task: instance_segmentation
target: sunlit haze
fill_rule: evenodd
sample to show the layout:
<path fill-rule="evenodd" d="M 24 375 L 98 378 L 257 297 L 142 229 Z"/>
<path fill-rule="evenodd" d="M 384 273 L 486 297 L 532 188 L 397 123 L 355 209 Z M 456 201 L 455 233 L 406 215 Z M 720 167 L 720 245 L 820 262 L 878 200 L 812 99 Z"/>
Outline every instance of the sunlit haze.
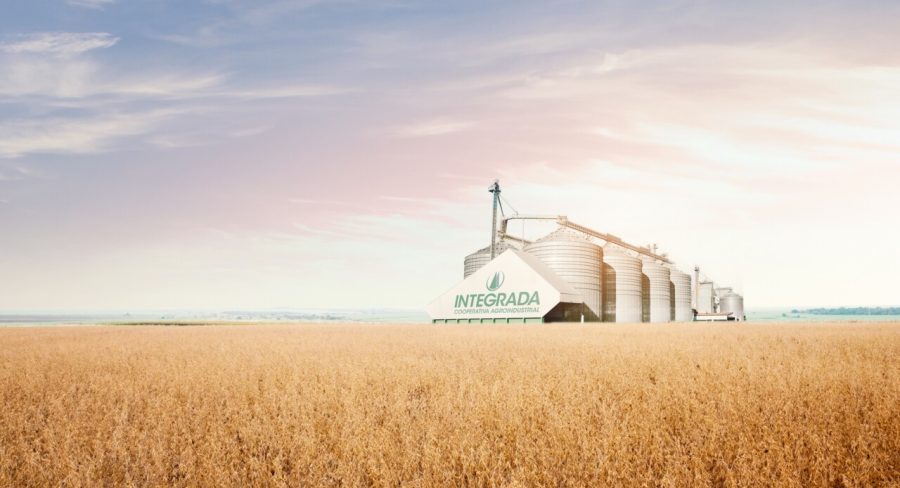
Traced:
<path fill-rule="evenodd" d="M 462 279 L 464 256 L 490 243 L 491 182 L 499 178 L 509 212 L 557 214 L 636 244 L 655 243 L 686 271 L 698 264 L 708 276 L 743 293 L 748 309 L 770 307 L 899 305 L 900 254 L 900 2 L 699 2 L 210 0 L 204 1 L 52 0 L 6 3 L 0 20 L 0 311 L 348 307 L 420 308 Z M 527 223 L 524 233 L 533 238 L 550 229 Z"/>

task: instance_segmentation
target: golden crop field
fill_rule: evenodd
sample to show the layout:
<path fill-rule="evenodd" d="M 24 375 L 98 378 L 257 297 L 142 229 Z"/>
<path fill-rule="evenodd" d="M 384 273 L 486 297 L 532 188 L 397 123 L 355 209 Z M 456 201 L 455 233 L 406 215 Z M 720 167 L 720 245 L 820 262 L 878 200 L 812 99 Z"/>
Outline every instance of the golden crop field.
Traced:
<path fill-rule="evenodd" d="M 272 325 L 174 327 L 116 326 L 0 329 L 0 486 L 248 486 L 900 486 L 900 323 L 874 324 L 616 325 L 492 326 Z"/>

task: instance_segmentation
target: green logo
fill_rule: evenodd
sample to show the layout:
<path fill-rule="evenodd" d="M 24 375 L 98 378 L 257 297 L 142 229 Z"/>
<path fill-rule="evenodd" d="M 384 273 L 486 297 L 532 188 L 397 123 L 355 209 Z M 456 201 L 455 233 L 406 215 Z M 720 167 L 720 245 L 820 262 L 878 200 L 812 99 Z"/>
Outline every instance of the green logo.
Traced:
<path fill-rule="evenodd" d="M 503 284 L 505 280 L 505 276 L 502 271 L 498 271 L 488 278 L 486 285 L 488 291 L 495 291 L 499 289 Z"/>

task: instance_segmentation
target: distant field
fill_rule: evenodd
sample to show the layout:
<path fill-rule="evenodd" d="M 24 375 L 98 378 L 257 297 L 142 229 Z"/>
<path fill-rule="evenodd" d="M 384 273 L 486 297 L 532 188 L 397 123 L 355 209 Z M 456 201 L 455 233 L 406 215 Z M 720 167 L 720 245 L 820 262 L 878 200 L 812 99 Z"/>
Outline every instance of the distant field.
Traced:
<path fill-rule="evenodd" d="M 194 485 L 409 486 L 900 486 L 900 323 L 835 324 L 744 324 L 495 326 L 279 325 L 240 326 L 0 328 L 0 486 Z"/>

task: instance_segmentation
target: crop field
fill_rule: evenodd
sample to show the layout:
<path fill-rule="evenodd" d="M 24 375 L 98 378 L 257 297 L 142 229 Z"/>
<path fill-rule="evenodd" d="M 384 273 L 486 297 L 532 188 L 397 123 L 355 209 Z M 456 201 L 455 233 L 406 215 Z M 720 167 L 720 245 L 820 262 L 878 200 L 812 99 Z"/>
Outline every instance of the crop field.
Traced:
<path fill-rule="evenodd" d="M 251 486 L 900 486 L 900 323 L 793 324 L 473 326 L 329 325 L 105 326 L 0 329 L 0 486 Z"/>

